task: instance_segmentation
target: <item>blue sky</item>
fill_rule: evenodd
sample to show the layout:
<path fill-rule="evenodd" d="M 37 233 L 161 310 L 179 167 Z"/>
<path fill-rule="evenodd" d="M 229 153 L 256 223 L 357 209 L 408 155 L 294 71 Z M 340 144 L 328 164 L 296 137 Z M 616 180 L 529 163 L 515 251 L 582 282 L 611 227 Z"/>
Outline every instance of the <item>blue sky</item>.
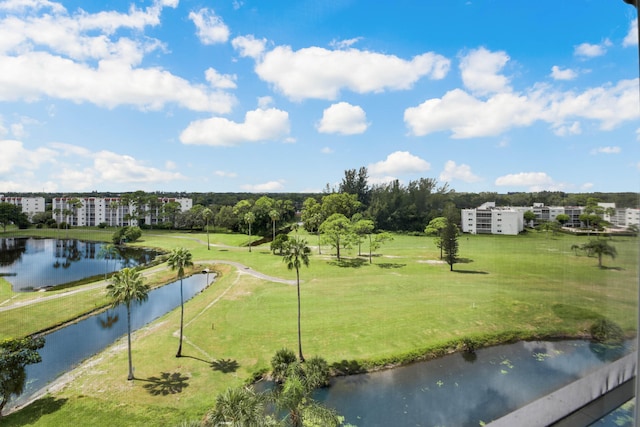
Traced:
<path fill-rule="evenodd" d="M 227 192 L 319 192 L 340 182 L 345 170 L 367 166 L 371 185 L 397 179 L 404 183 L 423 177 L 435 178 L 459 192 L 560 190 L 569 192 L 638 191 L 640 164 L 640 142 L 637 22 L 635 9 L 621 1 L 592 0 L 523 2 L 500 0 L 240 0 L 222 1 L 168 0 L 106 1 L 0 0 L 0 192 L 161 191 Z"/>

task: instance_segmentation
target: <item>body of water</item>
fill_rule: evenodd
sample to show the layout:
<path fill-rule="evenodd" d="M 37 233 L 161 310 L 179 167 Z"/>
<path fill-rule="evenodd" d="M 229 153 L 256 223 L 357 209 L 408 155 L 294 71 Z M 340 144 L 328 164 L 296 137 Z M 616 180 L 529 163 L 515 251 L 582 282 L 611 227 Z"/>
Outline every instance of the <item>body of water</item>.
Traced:
<path fill-rule="evenodd" d="M 586 341 L 577 340 L 552 342 L 524 342 L 481 349 L 474 356 L 455 354 L 437 359 L 379 372 L 334 378 L 331 387 L 317 391 L 316 398 L 346 418 L 346 422 L 361 427 L 392 426 L 405 426 L 424 427 L 428 426 L 477 427 L 496 419 L 578 379 L 631 351 L 636 343 L 630 343 L 614 348 L 604 346 Z"/>
<path fill-rule="evenodd" d="M 72 239 L 3 238 L 0 241 L 0 275 L 11 284 L 14 291 L 27 291 L 71 282 L 93 276 L 117 271 L 126 266 L 133 266 L 150 262 L 157 256 L 158 252 L 139 248 L 116 247 L 117 254 L 114 259 L 100 259 L 98 255 L 107 243 L 99 242 L 89 242 Z"/>
<path fill-rule="evenodd" d="M 45 335 L 45 345 L 39 352 L 42 357 L 42 363 L 27 366 L 27 386 L 24 393 L 18 398 L 11 402 L 10 406 L 18 405 L 28 400 L 31 395 L 61 375 L 69 371 L 88 358 L 103 350 L 119 338 L 127 333 L 126 307 L 121 305 L 114 309 L 110 309 L 106 312 L 94 315 Z M 131 309 L 131 317 L 132 331 L 140 328 L 168 312 L 180 306 L 180 282 L 177 281 L 151 291 L 146 302 L 140 305 L 133 305 Z M 187 301 L 207 287 L 207 275 L 194 275 L 183 280 L 184 299 Z M 176 331 L 180 325 L 176 324 Z"/>

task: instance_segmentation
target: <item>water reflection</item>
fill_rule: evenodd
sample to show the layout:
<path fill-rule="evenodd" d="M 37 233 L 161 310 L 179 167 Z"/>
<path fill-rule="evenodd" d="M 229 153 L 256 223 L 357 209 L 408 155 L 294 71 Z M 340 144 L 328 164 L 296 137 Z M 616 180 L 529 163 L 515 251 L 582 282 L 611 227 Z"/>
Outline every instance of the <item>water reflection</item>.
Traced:
<path fill-rule="evenodd" d="M 109 244 L 100 242 L 88 242 L 71 239 L 0 238 L 0 275 L 12 284 L 14 291 L 25 291 L 58 285 L 94 276 L 111 273 L 124 267 L 147 263 L 154 259 L 158 252 L 144 249 L 125 247 L 114 247 L 105 260 L 100 254 L 107 251 Z"/>

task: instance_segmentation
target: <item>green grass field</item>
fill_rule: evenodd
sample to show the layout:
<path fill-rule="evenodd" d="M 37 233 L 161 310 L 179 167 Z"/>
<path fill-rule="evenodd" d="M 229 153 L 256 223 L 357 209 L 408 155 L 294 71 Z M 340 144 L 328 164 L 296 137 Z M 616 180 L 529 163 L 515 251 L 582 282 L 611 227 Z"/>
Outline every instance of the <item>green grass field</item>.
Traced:
<path fill-rule="evenodd" d="M 454 349 L 462 338 L 470 337 L 486 344 L 519 338 L 586 336 L 595 318 L 606 317 L 616 322 L 630 335 L 635 333 L 637 313 L 638 239 L 621 237 L 610 240 L 619 253 L 616 259 L 604 258 L 605 269 L 598 269 L 597 259 L 571 252 L 571 245 L 585 243 L 584 237 L 530 233 L 519 236 L 460 236 L 460 256 L 462 260 L 451 273 L 447 264 L 442 264 L 432 238 L 399 235 L 381 248 L 371 264 L 355 250 L 348 251 L 339 263 L 325 246 L 319 256 L 316 236 L 307 236 L 313 254 L 310 267 L 301 269 L 302 329 L 304 356 L 321 355 L 331 364 L 352 360 L 366 366 L 390 364 Z M 127 352 L 124 338 L 88 362 L 93 364 L 77 371 L 77 377 L 65 388 L 52 393 L 2 420 L 6 426 L 32 425 L 45 426 L 72 425 L 176 425 L 186 419 L 200 419 L 212 405 L 217 394 L 228 386 L 243 383 L 257 370 L 268 368 L 271 356 L 281 347 L 297 348 L 295 287 L 254 278 L 226 265 L 216 265 L 220 276 L 212 286 L 185 305 L 185 339 L 182 358 L 174 358 L 178 343 L 179 309 L 168 314 L 134 334 L 133 351 L 136 381 L 127 381 Z M 206 250 L 206 233 L 187 234 L 146 231 L 139 245 L 170 249 L 182 245 L 191 250 L 197 263 L 208 260 L 235 260 L 271 276 L 293 279 L 296 273 L 287 270 L 280 257 L 272 255 L 266 245 L 249 249 L 232 247 L 247 241 L 243 235 L 210 235 L 212 244 L 221 245 Z M 81 304 L 63 299 L 44 311 L 31 310 L 38 305 L 14 311 L 10 320 L 0 312 L 0 324 L 19 323 L 19 316 L 40 319 L 44 312 Z M 90 292 L 82 298 L 90 302 Z"/>

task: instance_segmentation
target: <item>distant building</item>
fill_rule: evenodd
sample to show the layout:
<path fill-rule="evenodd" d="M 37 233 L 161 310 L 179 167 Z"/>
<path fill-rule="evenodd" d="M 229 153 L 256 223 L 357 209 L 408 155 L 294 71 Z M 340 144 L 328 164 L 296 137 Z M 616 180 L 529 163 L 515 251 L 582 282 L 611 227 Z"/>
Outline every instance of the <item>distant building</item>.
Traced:
<path fill-rule="evenodd" d="M 25 213 L 28 217 L 30 221 L 34 214 L 45 211 L 45 197 L 12 197 L 0 195 L 0 202 L 9 203 L 21 207 L 23 213 Z"/>
<path fill-rule="evenodd" d="M 545 206 L 541 203 L 536 203 L 531 207 L 496 207 L 494 202 L 487 202 L 476 209 L 462 209 L 461 213 L 462 219 L 462 232 L 474 234 L 517 234 L 524 230 L 524 213 L 531 210 L 535 215 L 534 223 L 538 224 L 547 221 L 556 221 L 559 214 L 565 214 L 570 218 L 563 226 L 578 228 L 585 226 L 579 218 L 584 212 L 585 207 L 575 206 Z M 613 227 L 625 228 L 631 225 L 640 226 L 640 209 L 634 208 L 616 208 L 614 203 L 601 203 L 600 206 L 606 211 L 602 215 L 605 220 L 611 223 Z"/>
<path fill-rule="evenodd" d="M 492 234 L 515 235 L 519 234 L 524 228 L 523 213 L 524 211 L 509 207 L 496 207 L 494 202 L 488 202 L 475 209 L 462 209 L 462 231 L 467 233 L 476 234 Z"/>
<path fill-rule="evenodd" d="M 134 226 L 139 224 L 135 214 L 137 207 L 132 203 L 123 203 L 121 198 L 115 197 L 106 198 L 94 197 L 59 197 L 52 199 L 53 217 L 58 223 L 65 222 L 72 226 L 96 226 L 104 223 L 110 226 Z M 184 212 L 192 208 L 192 199 L 184 198 L 158 198 L 156 203 L 149 204 L 142 207 L 144 214 L 143 219 L 145 224 L 154 225 L 164 222 L 163 206 L 170 202 L 177 202 L 180 206 L 180 211 Z"/>

